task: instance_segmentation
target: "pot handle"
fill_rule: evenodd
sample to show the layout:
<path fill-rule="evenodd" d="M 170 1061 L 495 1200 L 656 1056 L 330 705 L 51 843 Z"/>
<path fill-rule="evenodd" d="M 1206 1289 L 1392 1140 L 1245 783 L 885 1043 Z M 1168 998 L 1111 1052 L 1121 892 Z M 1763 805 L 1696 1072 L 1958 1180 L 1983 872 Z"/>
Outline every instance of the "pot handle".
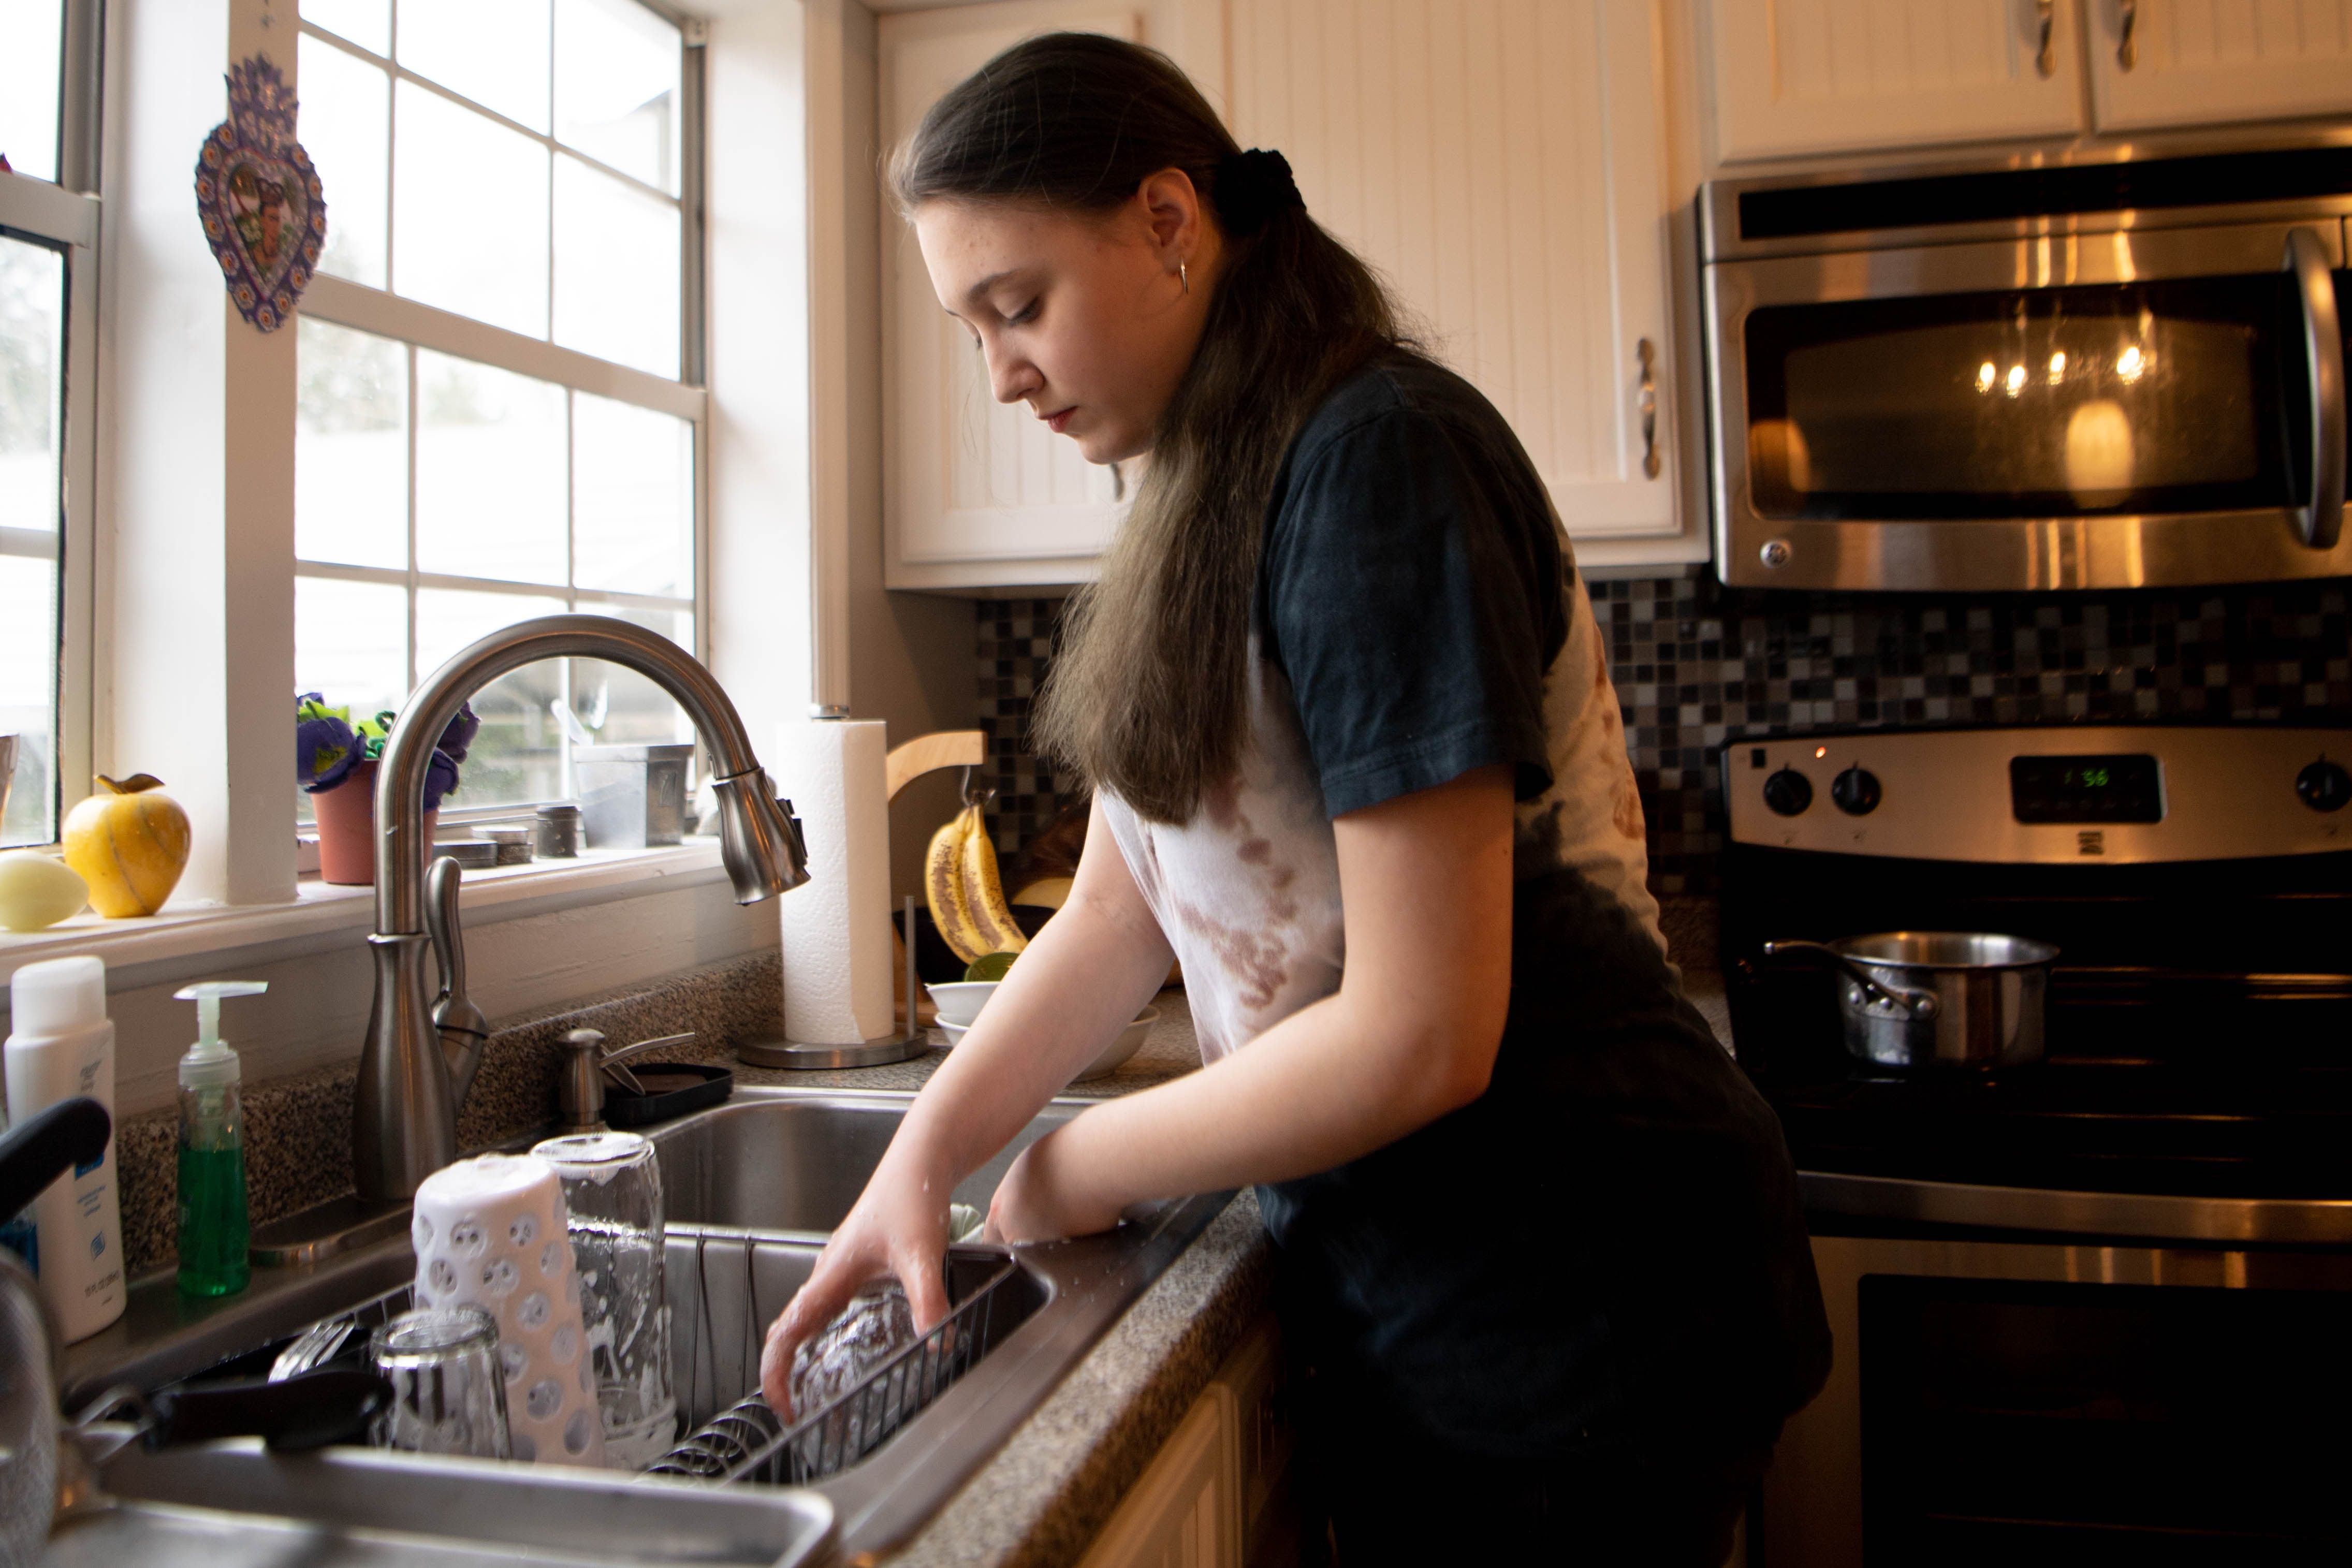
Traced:
<path fill-rule="evenodd" d="M 1768 941 L 1761 949 L 1765 957 L 1807 959 L 1826 963 L 1853 981 L 1869 998 L 1892 1007 L 1899 1007 L 1915 1019 L 1931 1019 L 1939 1012 L 1940 999 L 1934 991 L 1891 988 L 1876 979 L 1844 955 L 1826 944 L 1807 940 Z"/>

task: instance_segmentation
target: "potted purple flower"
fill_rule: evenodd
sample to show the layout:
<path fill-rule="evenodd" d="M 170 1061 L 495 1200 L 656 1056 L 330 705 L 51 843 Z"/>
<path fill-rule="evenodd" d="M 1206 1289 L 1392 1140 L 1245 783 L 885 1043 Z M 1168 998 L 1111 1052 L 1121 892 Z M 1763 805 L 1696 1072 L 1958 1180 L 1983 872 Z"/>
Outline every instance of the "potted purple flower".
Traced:
<path fill-rule="evenodd" d="M 301 788 L 311 796 L 318 826 L 321 877 L 329 884 L 370 885 L 374 878 L 375 828 L 373 800 L 378 766 L 396 715 L 385 711 L 353 726 L 347 708 L 327 707 L 320 693 L 301 694 L 297 700 L 297 777 Z M 424 796 L 425 834 L 431 839 L 441 802 L 459 783 L 458 768 L 480 725 L 467 703 L 444 731 L 428 764 Z"/>

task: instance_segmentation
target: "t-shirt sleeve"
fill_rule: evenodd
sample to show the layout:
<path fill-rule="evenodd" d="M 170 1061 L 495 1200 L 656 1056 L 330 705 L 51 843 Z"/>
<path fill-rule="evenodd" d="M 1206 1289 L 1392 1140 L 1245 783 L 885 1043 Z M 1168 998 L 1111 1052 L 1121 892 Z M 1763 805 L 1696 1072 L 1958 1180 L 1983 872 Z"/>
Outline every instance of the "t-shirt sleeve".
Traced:
<path fill-rule="evenodd" d="M 1557 559 L 1549 581 L 1530 520 L 1498 514 L 1496 477 L 1475 471 L 1479 459 L 1445 423 L 1423 411 L 1402 406 L 1363 420 L 1320 446 L 1294 471 L 1268 531 L 1260 581 L 1263 650 L 1287 676 L 1330 817 L 1444 783 L 1477 767 L 1512 764 L 1518 800 L 1538 796 L 1551 782 L 1544 715 L 1541 594 L 1560 595 Z"/>

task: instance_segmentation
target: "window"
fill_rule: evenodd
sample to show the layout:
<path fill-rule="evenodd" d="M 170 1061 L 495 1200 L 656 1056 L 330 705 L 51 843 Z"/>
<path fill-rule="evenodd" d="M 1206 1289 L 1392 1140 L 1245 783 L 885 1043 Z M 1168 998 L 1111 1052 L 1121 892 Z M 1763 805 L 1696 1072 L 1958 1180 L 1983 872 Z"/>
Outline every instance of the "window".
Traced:
<path fill-rule="evenodd" d="M 327 190 L 329 244 L 298 326 L 297 684 L 361 715 L 387 709 L 464 644 L 517 620 L 570 610 L 625 617 L 698 651 L 702 392 L 688 382 L 700 358 L 688 196 L 696 175 L 696 57 L 675 25 L 632 0 L 306 0 L 299 48 L 300 134 Z M 474 699 L 484 723 L 453 810 L 565 796 L 572 744 L 692 741 L 691 727 L 667 695 L 637 674 L 593 660 L 527 665 Z"/>
<path fill-rule="evenodd" d="M 61 779 L 87 775 L 89 750 L 90 414 L 95 354 L 90 305 L 96 277 L 97 203 L 79 193 L 95 151 L 81 128 L 95 99 L 95 75 L 76 66 L 83 11 L 56 0 L 0 0 L 0 152 L 13 172 L 0 174 L 0 845 L 47 844 L 58 839 Z"/>

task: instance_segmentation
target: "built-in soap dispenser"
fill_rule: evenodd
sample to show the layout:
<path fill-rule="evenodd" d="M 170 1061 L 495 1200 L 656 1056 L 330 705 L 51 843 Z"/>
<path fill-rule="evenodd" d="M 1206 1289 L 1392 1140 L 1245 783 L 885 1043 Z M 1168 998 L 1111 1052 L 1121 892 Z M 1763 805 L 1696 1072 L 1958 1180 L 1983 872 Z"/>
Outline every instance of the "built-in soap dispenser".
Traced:
<path fill-rule="evenodd" d="M 249 1281 L 249 1228 L 240 1092 L 241 1065 L 234 1051 L 219 1036 L 220 1001 L 225 998 L 262 994 L 268 982 L 218 981 L 195 984 L 175 992 L 175 998 L 197 1002 L 200 1036 L 179 1062 L 177 1285 L 181 1293 L 199 1297 L 223 1297 L 245 1289 Z"/>

